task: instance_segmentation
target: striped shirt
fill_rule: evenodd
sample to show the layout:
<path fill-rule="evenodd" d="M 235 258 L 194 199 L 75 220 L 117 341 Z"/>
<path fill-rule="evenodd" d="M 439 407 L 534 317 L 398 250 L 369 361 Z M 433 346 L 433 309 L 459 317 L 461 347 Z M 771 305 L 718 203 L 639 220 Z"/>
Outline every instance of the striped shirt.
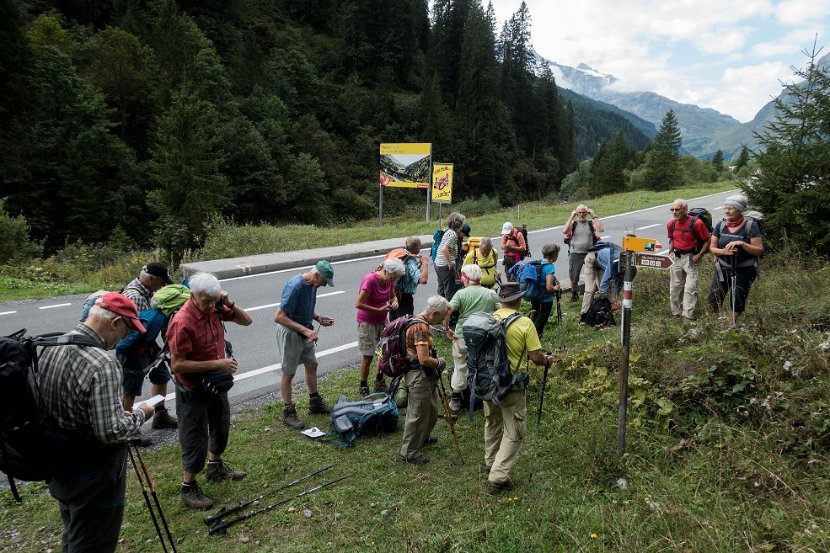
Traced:
<path fill-rule="evenodd" d="M 39 361 L 38 382 L 46 411 L 60 428 L 94 435 L 97 440 L 106 444 L 125 442 L 145 421 L 144 411 L 138 410 L 130 414 L 125 412 L 122 405 L 122 370 L 113 354 L 105 350 L 105 343 L 102 337 L 85 324 L 80 324 L 71 332 L 89 337 L 100 343 L 101 348 L 74 345 L 52 346 L 44 348 Z"/>
<path fill-rule="evenodd" d="M 139 312 L 152 309 L 150 301 L 153 295 L 154 294 L 141 283 L 138 278 L 134 278 L 123 290 L 122 294 L 134 302 Z"/>

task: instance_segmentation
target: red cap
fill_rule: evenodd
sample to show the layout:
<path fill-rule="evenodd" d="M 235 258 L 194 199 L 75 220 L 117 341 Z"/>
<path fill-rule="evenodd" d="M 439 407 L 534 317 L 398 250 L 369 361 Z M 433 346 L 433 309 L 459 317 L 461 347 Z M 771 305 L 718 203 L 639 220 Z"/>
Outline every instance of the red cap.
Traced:
<path fill-rule="evenodd" d="M 130 299 L 123 295 L 118 293 L 110 292 L 100 297 L 94 304 L 113 313 L 129 320 L 132 328 L 142 333 L 146 332 L 145 328 L 139 320 L 136 306 Z"/>

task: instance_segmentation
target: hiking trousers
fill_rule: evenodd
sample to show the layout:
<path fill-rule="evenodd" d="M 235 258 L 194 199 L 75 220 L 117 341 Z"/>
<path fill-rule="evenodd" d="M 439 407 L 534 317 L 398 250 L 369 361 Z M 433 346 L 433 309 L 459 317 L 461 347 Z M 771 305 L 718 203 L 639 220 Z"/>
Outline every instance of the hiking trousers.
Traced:
<path fill-rule="evenodd" d="M 438 415 L 438 396 L 431 377 L 431 369 L 423 369 L 419 367 L 413 369 L 406 373 L 405 380 L 408 391 L 408 399 L 402 445 L 400 451 L 400 457 L 409 460 L 417 458 L 423 446 L 436 424 Z"/>
<path fill-rule="evenodd" d="M 50 481 L 48 487 L 51 495 L 57 500 L 63 524 L 62 545 L 62 553 L 104 553 L 116 551 L 124 511 L 126 476 L 126 443 L 102 448 L 84 468 L 70 475 L 57 477 Z"/>
<path fill-rule="evenodd" d="M 491 482 L 500 483 L 506 482 L 509 478 L 510 471 L 514 468 L 518 460 L 522 442 L 526 434 L 527 425 L 526 420 L 527 415 L 525 390 L 512 390 L 496 405 L 490 401 L 484 401 L 485 425 L 485 447 L 484 464 L 491 467 L 488 478 Z"/>
<path fill-rule="evenodd" d="M 690 320 L 694 318 L 694 313 L 698 297 L 698 290 L 700 263 L 692 263 L 693 254 L 676 254 L 669 271 L 670 279 L 670 305 L 673 316 L 682 316 Z"/>
<path fill-rule="evenodd" d="M 602 278 L 605 269 L 596 262 L 596 252 L 589 252 L 585 258 L 584 267 L 585 288 L 581 306 L 580 315 L 587 313 L 593 299 L 593 293 L 599 289 L 599 283 Z"/>
<path fill-rule="evenodd" d="M 178 432 L 182 453 L 182 470 L 196 475 L 203 469 L 209 452 L 221 456 L 228 445 L 230 425 L 230 410 L 227 393 L 215 395 L 198 388 L 189 390 L 176 380 Z"/>
<path fill-rule="evenodd" d="M 466 389 L 468 385 L 467 347 L 465 342 L 463 336 L 456 335 L 452 342 L 452 354 L 454 366 L 450 384 L 453 391 L 458 391 Z"/>

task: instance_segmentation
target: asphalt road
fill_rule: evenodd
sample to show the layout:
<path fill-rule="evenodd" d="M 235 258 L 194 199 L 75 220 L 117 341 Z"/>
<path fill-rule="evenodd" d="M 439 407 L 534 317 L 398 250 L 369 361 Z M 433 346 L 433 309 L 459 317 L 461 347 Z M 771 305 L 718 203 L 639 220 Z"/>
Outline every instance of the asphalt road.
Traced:
<path fill-rule="evenodd" d="M 254 323 L 246 328 L 228 323 L 228 338 L 232 341 L 239 368 L 231 397 L 233 404 L 276 390 L 279 365 L 276 349 L 274 315 L 282 288 L 288 279 L 315 263 L 317 259 L 309 260 L 307 266 L 267 273 L 225 279 L 221 282 L 230 297 L 249 312 Z M 318 293 L 317 312 L 334 318 L 335 326 L 321 329 L 317 346 L 321 374 L 347 367 L 355 367 L 359 361 L 356 345 L 355 301 L 359 284 L 363 276 L 377 266 L 382 255 L 334 262 L 336 287 L 321 288 Z M 30 334 L 70 330 L 77 322 L 85 296 L 74 295 L 41 300 L 0 304 L 0 335 L 6 335 L 25 327 Z M 655 207 L 606 217 L 599 213 L 606 227 L 603 237 L 619 244 L 625 231 L 633 231 L 639 236 L 657 238 L 664 248 L 667 244 L 664 225 L 670 218 L 667 204 Z M 530 231 L 529 242 L 532 253 L 538 255 L 544 242 L 557 242 L 563 247 L 557 266 L 560 276 L 567 272 L 567 248 L 563 245 L 562 220 L 557 226 Z M 691 207 L 701 206 L 710 209 L 715 220 L 722 218 L 722 202 L 733 191 L 690 200 Z M 428 284 L 419 288 L 415 299 L 416 311 L 423 305 L 426 298 L 437 291 L 434 269 L 430 274 Z M 301 369 L 295 378 L 295 383 L 303 381 Z M 149 396 L 149 384 L 145 382 L 144 397 Z M 174 400 L 167 404 L 174 408 Z M 569 279 L 560 277 L 563 283 Z"/>

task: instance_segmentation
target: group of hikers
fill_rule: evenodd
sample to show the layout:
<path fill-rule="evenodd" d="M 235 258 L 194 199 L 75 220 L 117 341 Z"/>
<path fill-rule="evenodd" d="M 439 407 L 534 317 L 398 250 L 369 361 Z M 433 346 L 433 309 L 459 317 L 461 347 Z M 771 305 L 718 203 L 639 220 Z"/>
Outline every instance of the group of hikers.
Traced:
<path fill-rule="evenodd" d="M 195 479 L 203 471 L 208 481 L 239 480 L 247 475 L 223 461 L 230 430 L 229 392 L 237 366 L 223 323 L 251 325 L 251 316 L 228 296 L 215 276 L 199 272 L 182 284 L 173 284 L 165 265 L 150 262 L 120 293 L 108 292 L 89 298 L 82 320 L 71 333 L 86 336 L 95 346 L 77 345 L 49 348 L 42 356 L 37 377 L 46 411 L 62 430 L 85 433 L 95 446 L 79 450 L 70 469 L 49 481 L 49 490 L 58 502 L 64 526 L 64 551 L 114 551 L 124 509 L 127 441 L 143 442 L 139 427 L 153 416 L 153 428 L 177 428 L 182 455 L 181 501 L 190 508 L 205 509 L 214 506 Z M 405 352 L 414 367 L 403 376 L 407 397 L 405 426 L 398 458 L 415 466 L 429 462 L 423 450 L 438 439 L 431 434 L 438 420 L 437 381 L 449 364 L 434 350 L 434 335 L 443 335 L 451 342 L 452 360 L 450 416 L 457 419 L 464 401 L 476 401 L 469 394 L 468 347 L 464 330 L 473 316 L 484 312 L 503 324 L 508 369 L 518 374 L 523 363 L 549 367 L 553 358 L 542 350 L 541 339 L 556 295 L 562 291 L 554 267 L 561 249 L 556 242 L 542 245 L 539 273 L 545 293 L 533 301 L 529 317 L 520 311 L 528 292 L 511 269 L 530 255 L 525 231 L 505 222 L 502 229 L 503 273 L 491 239 L 470 240 L 471 229 L 461 213 L 451 213 L 433 251 L 439 293 L 428 298 L 416 314 L 414 297 L 417 287 L 428 283 L 429 257 L 421 254 L 422 240 L 412 236 L 359 282 L 355 304 L 360 361 L 358 395 L 370 395 L 369 376 L 385 325 L 402 316 L 412 317 L 405 331 Z M 673 316 L 694 319 L 701 258 L 709 252 L 718 258 L 708 301 L 716 313 L 731 292 L 730 310 L 736 316 L 744 311 L 748 290 L 756 274 L 756 260 L 763 251 L 760 227 L 753 218 L 744 216 L 748 206 L 744 196 L 729 196 L 724 205 L 725 218 L 710 229 L 705 218 L 690 215 L 687 201 L 673 201 L 667 229 L 671 258 L 670 303 Z M 292 428 L 303 428 L 292 397 L 292 382 L 298 366 L 303 366 L 311 414 L 329 414 L 330 408 L 318 391 L 315 323 L 328 328 L 335 319 L 317 312 L 317 289 L 335 284 L 332 263 L 322 260 L 285 283 L 274 319 L 282 372 L 279 382 L 284 424 Z M 562 229 L 568 247 L 571 302 L 579 302 L 581 280 L 585 280 L 580 315 L 586 315 L 595 292 L 617 299 L 622 281 L 619 246 L 601 241 L 604 226 L 593 210 L 579 204 Z M 526 431 L 526 378 L 516 377 L 498 396 L 484 398 L 484 453 L 481 468 L 487 489 L 496 492 L 514 488 L 510 472 L 515 467 Z M 178 420 L 160 403 L 134 402 L 148 373 L 153 394 L 164 396 L 173 373 Z M 373 392 L 387 392 L 383 372 L 376 371 Z M 115 348 L 117 357 L 105 352 Z"/>

